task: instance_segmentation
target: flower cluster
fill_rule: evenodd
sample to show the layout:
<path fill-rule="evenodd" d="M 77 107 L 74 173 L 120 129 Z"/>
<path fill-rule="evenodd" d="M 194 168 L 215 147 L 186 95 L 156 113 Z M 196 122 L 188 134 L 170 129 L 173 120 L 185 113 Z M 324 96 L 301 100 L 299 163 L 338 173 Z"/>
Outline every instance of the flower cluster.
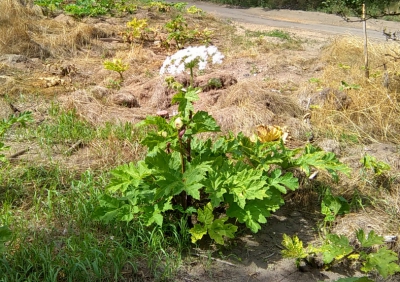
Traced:
<path fill-rule="evenodd" d="M 189 47 L 185 49 L 180 50 L 174 54 L 166 58 L 160 70 L 160 74 L 170 74 L 174 75 L 182 73 L 186 68 L 193 68 L 196 64 L 200 70 L 205 69 L 208 62 L 211 59 L 212 64 L 218 64 L 222 63 L 223 55 L 218 51 L 217 47 L 213 46 L 205 47 L 207 46 L 199 46 L 195 47 Z"/>

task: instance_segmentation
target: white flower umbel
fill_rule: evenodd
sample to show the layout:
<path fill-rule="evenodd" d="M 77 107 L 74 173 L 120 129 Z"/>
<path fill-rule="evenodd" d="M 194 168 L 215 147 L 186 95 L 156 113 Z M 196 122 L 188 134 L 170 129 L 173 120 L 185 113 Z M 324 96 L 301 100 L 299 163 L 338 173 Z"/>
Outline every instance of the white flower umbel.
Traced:
<path fill-rule="evenodd" d="M 160 70 L 160 75 L 167 74 L 176 75 L 182 73 L 186 68 L 190 69 L 191 74 L 192 76 L 193 67 L 197 66 L 201 70 L 205 69 L 209 61 L 213 64 L 221 64 L 224 57 L 218 50 L 216 46 L 210 46 L 208 47 L 204 46 L 190 47 L 180 50 L 174 54 L 166 58 Z"/>

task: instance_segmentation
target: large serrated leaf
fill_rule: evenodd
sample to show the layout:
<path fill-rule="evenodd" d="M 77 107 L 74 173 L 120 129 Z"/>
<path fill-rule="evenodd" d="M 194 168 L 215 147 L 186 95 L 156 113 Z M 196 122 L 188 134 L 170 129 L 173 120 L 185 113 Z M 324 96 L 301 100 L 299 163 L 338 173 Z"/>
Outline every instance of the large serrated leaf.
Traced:
<path fill-rule="evenodd" d="M 143 161 L 139 161 L 136 166 L 132 163 L 122 165 L 111 171 L 112 176 L 113 176 L 107 188 L 109 192 L 114 192 L 118 191 L 124 193 L 130 186 L 134 188 L 138 187 L 142 182 L 142 180 L 151 174 L 151 169 L 148 169 L 147 165 Z"/>
<path fill-rule="evenodd" d="M 163 222 L 163 217 L 162 212 L 164 212 L 168 210 L 172 210 L 173 208 L 170 201 L 172 199 L 168 198 L 163 202 L 153 205 L 144 207 L 144 211 L 143 218 L 145 221 L 145 225 L 149 226 L 154 223 L 155 223 L 160 226 L 162 226 Z"/>
<path fill-rule="evenodd" d="M 213 210 L 211 203 L 209 203 L 203 208 L 205 209 L 198 209 L 198 221 L 202 222 L 205 226 L 208 229 L 211 225 L 214 219 Z"/>
<path fill-rule="evenodd" d="M 207 178 L 206 178 L 204 182 L 205 188 L 205 192 L 208 193 L 208 197 L 211 201 L 212 206 L 215 207 L 219 206 L 220 203 L 224 201 L 224 195 L 227 191 L 223 186 L 224 183 L 226 179 L 225 178 L 221 173 L 214 171 L 210 171 Z"/>
<path fill-rule="evenodd" d="M 350 206 L 347 201 L 347 200 L 342 197 L 338 196 L 334 196 L 332 195 L 330 190 L 328 189 L 325 194 L 321 203 L 321 208 L 322 214 L 326 215 L 324 220 L 327 221 L 331 222 L 335 220 L 336 216 L 340 214 L 345 214 L 350 212 Z"/>
<path fill-rule="evenodd" d="M 208 232 L 211 238 L 216 241 L 216 243 L 223 245 L 224 241 L 223 237 L 234 238 L 234 234 L 237 230 L 237 226 L 236 226 L 232 224 L 225 224 L 225 221 L 229 219 L 225 216 L 224 218 L 216 219 L 209 228 Z"/>
<path fill-rule="evenodd" d="M 213 209 L 211 203 L 209 203 L 202 209 L 198 209 L 198 221 L 205 225 L 197 224 L 189 231 L 192 235 L 191 239 L 193 243 L 202 238 L 208 232 L 210 236 L 216 243 L 220 244 L 224 244 L 224 240 L 223 237 L 234 238 L 234 234 L 237 230 L 237 226 L 230 224 L 225 224 L 225 221 L 229 219 L 226 217 L 214 220 Z"/>
<path fill-rule="evenodd" d="M 304 248 L 303 246 L 303 242 L 299 240 L 299 239 L 295 234 L 292 238 L 285 234 L 283 234 L 283 240 L 281 244 L 286 249 L 281 251 L 283 257 L 288 258 L 294 258 L 299 259 L 306 258 L 308 254 Z"/>
<path fill-rule="evenodd" d="M 230 203 L 227 211 L 227 215 L 233 218 L 237 218 L 240 223 L 245 223 L 248 228 L 254 233 L 257 233 L 261 228 L 260 223 L 265 223 L 267 222 L 266 218 L 270 216 L 270 211 L 267 209 L 270 207 L 268 199 L 262 200 L 253 200 L 249 201 L 247 205 L 242 209 L 236 202 Z M 228 201 L 229 202 L 229 197 L 227 197 Z"/>
<path fill-rule="evenodd" d="M 321 249 L 323 256 L 323 260 L 325 264 L 329 264 L 335 260 L 339 260 L 352 253 L 353 249 L 350 245 L 347 237 L 343 235 L 329 234 L 328 233 L 326 243 L 321 247 Z"/>
<path fill-rule="evenodd" d="M 229 194 L 233 195 L 234 201 L 242 208 L 244 208 L 248 200 L 259 199 L 261 200 L 267 197 L 266 190 L 266 178 L 263 174 L 263 171 L 250 168 L 245 168 L 239 167 L 244 164 L 239 162 L 236 166 L 237 172 L 226 179 L 225 184 Z"/>
<path fill-rule="evenodd" d="M 366 248 L 371 247 L 375 245 L 380 245 L 384 243 L 384 239 L 383 237 L 376 234 L 375 233 L 373 230 L 370 231 L 367 237 L 366 237 L 363 229 L 359 229 L 356 233 L 356 236 L 361 245 L 361 247 Z"/>
<path fill-rule="evenodd" d="M 200 200 L 200 192 L 199 190 L 204 186 L 201 183 L 205 178 L 207 172 L 211 170 L 210 162 L 202 162 L 204 163 L 196 164 L 188 164 L 186 170 L 183 175 L 184 189 L 187 193 L 188 195 L 192 196 L 195 200 Z"/>
<path fill-rule="evenodd" d="M 183 89 L 173 96 L 171 103 L 174 104 L 179 103 L 178 108 L 179 113 L 184 113 L 185 118 L 189 116 L 189 113 L 194 111 L 193 103 L 192 102 L 199 100 L 198 92 L 202 91 L 198 88 L 188 87 L 187 89 Z"/>
<path fill-rule="evenodd" d="M 190 131 L 186 133 L 195 134 L 205 132 L 219 132 L 220 128 L 217 124 L 214 118 L 204 111 L 198 111 L 193 115 L 192 122 L 190 129 Z"/>
<path fill-rule="evenodd" d="M 293 191 L 297 189 L 299 185 L 298 183 L 298 179 L 294 177 L 292 173 L 286 173 L 285 175 L 281 176 L 282 174 L 281 170 L 277 169 L 273 170 L 275 171 L 272 171 L 267 180 L 268 185 L 273 187 L 279 190 L 281 193 L 286 194 L 287 190 L 286 191 L 286 187 Z"/>
<path fill-rule="evenodd" d="M 191 239 L 192 243 L 194 243 L 199 240 L 202 239 L 203 236 L 207 234 L 207 227 L 199 224 L 195 224 L 194 227 L 189 230 L 189 231 L 191 235 Z"/>
<path fill-rule="evenodd" d="M 392 251 L 387 249 L 386 247 L 382 247 L 375 253 L 371 253 L 366 256 L 366 260 L 363 267 L 360 269 L 363 271 L 368 272 L 376 270 L 384 278 L 397 272 L 400 272 L 400 266 L 397 264 L 398 258 L 397 254 Z"/>
<path fill-rule="evenodd" d="M 350 176 L 351 169 L 346 165 L 341 163 L 336 157 L 334 153 L 330 152 L 326 152 L 309 144 L 305 148 L 304 153 L 295 161 L 295 165 L 300 167 L 307 175 L 310 175 L 310 171 L 311 167 L 319 169 L 323 169 L 329 172 L 335 181 L 338 181 L 338 176 L 337 172 L 340 172 L 346 175 Z"/>

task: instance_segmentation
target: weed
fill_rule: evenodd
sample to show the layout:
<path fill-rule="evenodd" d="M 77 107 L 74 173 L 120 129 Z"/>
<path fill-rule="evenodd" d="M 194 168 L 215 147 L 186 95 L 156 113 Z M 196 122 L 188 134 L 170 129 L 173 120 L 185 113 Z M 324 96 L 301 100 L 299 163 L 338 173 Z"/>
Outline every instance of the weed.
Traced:
<path fill-rule="evenodd" d="M 341 261 L 358 261 L 362 263 L 361 271 L 367 273 L 377 271 L 384 279 L 400 270 L 400 266 L 396 263 L 398 259 L 397 254 L 386 247 L 383 237 L 376 234 L 372 230 L 367 236 L 361 228 L 356 233 L 356 237 L 358 241 L 359 247 L 351 246 L 348 238 L 343 235 L 327 234 L 324 242 L 321 247 L 315 247 L 311 245 L 304 249 L 302 241 L 296 236 L 290 237 L 284 234 L 282 244 L 285 248 L 282 252 L 282 256 L 290 258 L 296 258 L 296 264 L 299 268 L 301 260 L 309 265 L 313 265 L 312 258 L 319 254 L 323 257 L 323 266 L 327 268 L 332 267 L 332 265 Z M 370 247 L 379 246 L 375 251 Z"/>
<path fill-rule="evenodd" d="M 104 68 L 108 70 L 110 70 L 116 72 L 120 75 L 120 80 L 122 81 L 124 80 L 123 76 L 123 72 L 127 71 L 129 67 L 129 65 L 125 63 L 123 63 L 121 59 L 114 59 L 113 61 L 109 61 L 107 60 L 103 62 Z"/>
<path fill-rule="evenodd" d="M 198 8 L 197 7 L 193 5 L 194 6 L 190 6 L 189 9 L 188 7 L 186 11 L 188 12 L 186 13 L 193 14 L 200 16 L 204 15 L 204 11 L 202 9 Z"/>
<path fill-rule="evenodd" d="M 213 89 L 218 89 L 222 88 L 223 85 L 222 84 L 221 80 L 218 78 L 212 78 L 207 82 L 207 86 Z"/>
<path fill-rule="evenodd" d="M 130 222 L 141 218 L 147 226 L 157 226 L 162 227 L 169 214 L 178 217 L 188 218 L 188 215 L 195 216 L 197 223 L 189 230 L 193 244 L 208 234 L 217 244 L 224 244 L 225 237 L 234 238 L 238 227 L 227 220 L 232 217 L 255 233 L 261 229 L 260 223 L 265 223 L 270 211 L 278 209 L 283 202 L 282 195 L 286 193 L 287 189 L 294 190 L 298 187 L 298 180 L 287 169 L 291 167 L 300 167 L 309 176 L 311 166 L 327 170 L 336 181 L 338 171 L 348 173 L 348 168 L 340 163 L 332 153 L 327 153 L 308 145 L 303 149 L 288 150 L 282 142 L 272 143 L 262 139 L 252 141 L 242 134 L 222 136 L 216 140 L 211 139 L 203 140 L 196 138 L 197 133 L 216 132 L 220 130 L 214 119 L 207 112 L 199 111 L 194 113 L 193 102 L 199 99 L 198 94 L 201 90 L 193 87 L 194 75 L 193 68 L 205 69 L 209 60 L 215 63 L 221 63 L 223 56 L 214 46 L 201 46 L 179 51 L 164 61 L 159 73 L 178 74 L 189 68 L 191 78 L 189 87 L 179 89 L 172 99 L 172 103 L 178 103 L 178 114 L 168 122 L 160 117 L 148 117 L 140 125 L 156 127 L 155 131 L 149 132 L 141 143 L 149 148 L 147 156 L 136 164 L 131 163 L 122 165 L 112 171 L 113 177 L 107 190 L 100 198 L 101 207 L 96 211 L 96 217 L 104 222 Z M 227 207 L 225 217 L 215 216 L 215 209 Z M 276 166 L 271 170 L 272 163 Z"/>
<path fill-rule="evenodd" d="M 123 81 L 119 79 L 115 80 L 113 79 L 109 79 L 107 82 L 106 87 L 110 89 L 120 90 L 119 89 L 121 88 Z"/>
<path fill-rule="evenodd" d="M 280 38 L 280 39 L 289 41 L 294 39 L 292 37 L 288 32 L 280 30 L 274 29 L 276 30 L 268 31 L 252 31 L 246 30 L 246 36 L 253 37 L 257 37 L 264 36 Z"/>
<path fill-rule="evenodd" d="M 32 116 L 30 112 L 25 112 L 18 115 L 13 115 L 10 117 L 6 119 L 1 120 L 0 122 L 0 163 L 6 161 L 5 155 L 1 153 L 1 152 L 6 150 L 10 148 L 7 146 L 2 142 L 2 140 L 7 131 L 15 124 L 20 124 L 24 127 L 27 123 L 32 121 Z"/>
<path fill-rule="evenodd" d="M 74 143 L 81 140 L 82 141 L 87 142 L 93 139 L 95 135 L 95 131 L 93 127 L 87 122 L 81 120 L 73 109 L 67 112 L 63 111 L 57 106 L 53 105 L 49 110 L 49 114 L 52 119 L 50 122 L 42 124 L 35 130 L 31 130 L 35 136 L 39 138 L 41 144 L 49 145 L 54 144 L 67 144 Z"/>

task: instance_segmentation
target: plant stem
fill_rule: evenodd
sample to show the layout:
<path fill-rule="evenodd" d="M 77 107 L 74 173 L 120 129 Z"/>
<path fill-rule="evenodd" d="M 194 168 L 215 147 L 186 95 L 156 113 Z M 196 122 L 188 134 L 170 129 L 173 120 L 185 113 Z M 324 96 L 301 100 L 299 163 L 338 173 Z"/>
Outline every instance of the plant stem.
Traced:
<path fill-rule="evenodd" d="M 194 82 L 193 67 L 190 67 L 190 78 L 191 76 L 190 83 L 193 88 Z"/>

